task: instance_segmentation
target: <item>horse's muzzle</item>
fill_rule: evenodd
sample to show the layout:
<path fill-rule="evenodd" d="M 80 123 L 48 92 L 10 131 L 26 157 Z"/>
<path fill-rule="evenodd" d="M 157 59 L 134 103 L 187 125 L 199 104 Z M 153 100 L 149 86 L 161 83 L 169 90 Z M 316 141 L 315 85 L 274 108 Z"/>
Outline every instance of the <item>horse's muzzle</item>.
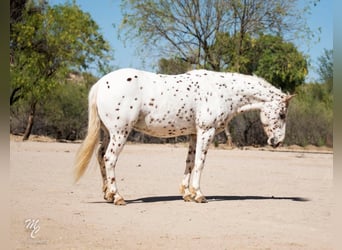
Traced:
<path fill-rule="evenodd" d="M 274 148 L 276 148 L 282 144 L 282 142 L 281 141 L 277 141 L 273 138 L 270 138 L 269 142 L 269 146 L 270 145 Z"/>

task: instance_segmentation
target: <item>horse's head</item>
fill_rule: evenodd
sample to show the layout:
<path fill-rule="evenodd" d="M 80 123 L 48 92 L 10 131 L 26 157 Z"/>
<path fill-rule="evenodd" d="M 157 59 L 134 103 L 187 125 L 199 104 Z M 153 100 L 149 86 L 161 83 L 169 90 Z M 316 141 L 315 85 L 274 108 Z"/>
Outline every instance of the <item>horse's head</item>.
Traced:
<path fill-rule="evenodd" d="M 269 102 L 265 102 L 260 111 L 260 117 L 265 131 L 268 137 L 267 143 L 273 147 L 277 147 L 282 144 L 285 138 L 286 121 L 287 111 L 288 106 L 290 99 L 295 95 L 287 95 L 279 100 Z"/>

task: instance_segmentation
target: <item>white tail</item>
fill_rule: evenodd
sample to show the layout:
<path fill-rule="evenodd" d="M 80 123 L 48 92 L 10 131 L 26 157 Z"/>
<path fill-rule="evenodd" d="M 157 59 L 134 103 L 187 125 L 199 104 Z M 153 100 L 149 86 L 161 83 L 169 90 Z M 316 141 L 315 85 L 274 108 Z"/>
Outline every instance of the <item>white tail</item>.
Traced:
<path fill-rule="evenodd" d="M 88 166 L 94 151 L 95 147 L 99 140 L 99 136 L 101 124 L 100 117 L 99 119 L 96 103 L 97 89 L 98 85 L 96 83 L 91 89 L 89 95 L 89 100 L 88 123 L 88 129 L 87 134 L 80 148 L 77 153 L 75 165 L 74 170 L 74 177 L 76 182 L 81 178 Z"/>

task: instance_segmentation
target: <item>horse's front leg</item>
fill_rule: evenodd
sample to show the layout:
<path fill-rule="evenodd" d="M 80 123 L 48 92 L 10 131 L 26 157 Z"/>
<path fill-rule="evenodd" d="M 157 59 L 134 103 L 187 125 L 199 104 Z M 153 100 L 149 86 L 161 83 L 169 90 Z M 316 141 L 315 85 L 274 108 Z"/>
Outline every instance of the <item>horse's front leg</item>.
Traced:
<path fill-rule="evenodd" d="M 186 166 L 185 168 L 184 175 L 180 189 L 180 192 L 183 196 L 184 201 L 190 201 L 192 200 L 191 195 L 189 188 L 191 174 L 194 167 L 195 158 L 196 148 L 196 135 L 190 135 L 189 146 L 186 162 Z"/>
<path fill-rule="evenodd" d="M 205 129 L 198 129 L 197 134 L 196 152 L 195 157 L 195 162 L 192 180 L 192 183 L 190 187 L 190 192 L 194 200 L 199 203 L 203 203 L 207 202 L 206 199 L 202 193 L 200 189 L 200 182 L 201 176 L 205 161 L 208 149 L 214 137 L 215 133 L 215 128 Z"/>

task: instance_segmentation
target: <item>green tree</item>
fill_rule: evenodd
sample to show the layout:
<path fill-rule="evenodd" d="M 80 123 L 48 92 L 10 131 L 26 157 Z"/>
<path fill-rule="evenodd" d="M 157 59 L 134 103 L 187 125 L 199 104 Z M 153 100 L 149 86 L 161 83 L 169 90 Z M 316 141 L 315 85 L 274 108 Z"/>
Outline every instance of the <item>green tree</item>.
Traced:
<path fill-rule="evenodd" d="M 185 61 L 180 58 L 172 58 L 168 59 L 164 58 L 161 58 L 158 62 L 158 73 L 167 74 L 179 74 L 184 73 L 190 70 L 191 68 L 191 64 Z"/>
<path fill-rule="evenodd" d="M 255 74 L 266 79 L 268 81 L 277 87 L 285 91 L 293 92 L 298 85 L 303 84 L 307 73 L 307 64 L 305 56 L 300 52 L 297 49 L 293 43 L 284 41 L 282 37 L 278 36 L 261 34 L 253 38 L 246 34 L 242 43 L 243 49 L 243 53 L 241 54 L 237 53 L 235 47 L 236 42 L 239 38 L 239 33 L 236 37 L 220 33 L 217 36 L 215 44 L 210 49 L 212 58 L 215 58 L 216 62 L 223 71 L 233 71 L 246 74 Z M 237 63 L 240 67 L 236 67 Z"/>
<path fill-rule="evenodd" d="M 247 74 L 252 74 L 255 69 L 253 64 L 257 61 L 256 57 L 256 53 L 253 49 L 257 39 L 253 39 L 250 35 L 245 34 L 243 37 L 244 41 L 239 42 L 240 36 L 239 34 L 231 35 L 228 33 L 217 33 L 215 43 L 210 48 L 210 56 L 214 64 L 223 71 L 229 71 L 242 73 Z M 236 49 L 238 43 L 240 46 L 239 50 Z"/>
<path fill-rule="evenodd" d="M 13 23 L 11 28 L 10 47 L 12 57 L 10 70 L 11 84 L 11 96 L 10 101 L 11 105 L 15 104 L 19 99 L 24 98 L 28 101 L 30 107 L 29 111 L 30 113 L 23 139 L 28 139 L 32 129 L 36 108 L 38 103 L 44 103 L 49 95 L 55 88 L 67 75 L 71 71 L 83 71 L 89 69 L 90 66 L 95 65 L 101 70 L 105 68 L 111 56 L 109 52 L 110 48 L 108 44 L 100 33 L 98 25 L 93 21 L 89 14 L 83 12 L 75 3 L 69 4 L 50 6 L 45 2 L 36 3 L 31 1 L 26 5 L 19 21 Z"/>
<path fill-rule="evenodd" d="M 229 71 L 247 74 L 255 74 L 265 79 L 284 91 L 293 92 L 298 85 L 303 84 L 307 73 L 307 64 L 305 56 L 300 52 L 297 49 L 292 43 L 284 41 L 281 37 L 270 35 L 260 35 L 256 38 L 252 38 L 248 35 L 244 36 L 243 47 L 244 49 L 241 55 L 236 52 L 235 45 L 239 35 L 233 37 L 226 33 L 218 33 L 214 45 L 209 48 L 211 60 L 215 67 L 219 68 L 223 71 Z M 192 65 L 179 58 L 173 59 L 159 59 L 159 71 L 166 73 L 182 73 L 188 70 Z M 240 68 L 236 68 L 236 62 L 237 60 Z M 324 57 L 322 60 L 327 61 L 328 59 Z"/>
<path fill-rule="evenodd" d="M 11 1 L 10 2 L 10 30 L 12 30 L 12 25 L 21 21 L 22 19 L 23 13 L 25 9 L 25 7 L 27 0 L 13 0 Z"/>
<path fill-rule="evenodd" d="M 252 66 L 253 73 L 264 78 L 271 83 L 284 91 L 294 92 L 296 87 L 304 83 L 305 78 L 307 74 L 307 64 L 306 59 L 301 52 L 298 51 L 294 44 L 284 41 L 280 36 L 262 35 L 256 42 L 252 49 L 257 53 L 256 61 L 252 60 L 253 68 Z"/>
<path fill-rule="evenodd" d="M 244 43 L 246 35 L 252 37 L 260 33 L 269 33 L 289 36 L 307 31 L 304 16 L 308 9 L 298 10 L 298 0 L 233 0 L 229 1 L 221 0 L 191 0 L 187 1 L 177 0 L 123 0 L 122 9 L 124 17 L 122 23 L 121 29 L 126 39 L 140 41 L 152 51 L 160 52 L 164 54 L 177 56 L 190 63 L 200 67 L 220 71 L 220 65 L 217 58 L 213 58 L 210 49 L 215 43 L 219 33 L 227 33 L 235 38 L 234 49 L 238 59 L 234 61 L 236 71 L 240 72 L 240 66 L 244 50 Z"/>

